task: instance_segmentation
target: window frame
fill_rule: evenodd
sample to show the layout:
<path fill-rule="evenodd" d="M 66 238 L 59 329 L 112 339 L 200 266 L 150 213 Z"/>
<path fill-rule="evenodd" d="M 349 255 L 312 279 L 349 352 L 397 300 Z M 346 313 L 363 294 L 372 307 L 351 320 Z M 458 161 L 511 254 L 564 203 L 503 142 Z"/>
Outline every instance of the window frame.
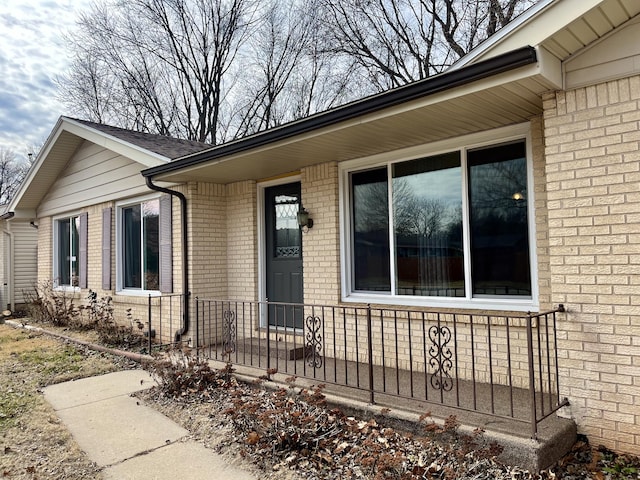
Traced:
<path fill-rule="evenodd" d="M 539 311 L 538 265 L 537 261 L 533 155 L 532 156 L 530 122 L 517 125 L 463 136 L 452 139 L 431 143 L 343 162 L 339 164 L 339 188 L 341 295 L 341 300 L 345 302 L 416 306 L 439 308 L 453 308 L 522 311 Z M 392 179 L 392 168 L 394 164 L 425 157 L 459 150 L 461 157 L 463 229 L 465 297 L 446 297 L 399 295 L 395 293 L 396 289 L 394 244 L 393 212 L 389 212 L 390 257 L 391 287 L 389 292 L 377 292 L 355 291 L 354 285 L 353 224 L 350 173 L 376 168 L 387 167 L 388 178 Z M 472 296 L 471 275 L 471 246 L 469 227 L 469 208 L 467 151 L 475 149 L 489 147 L 524 139 L 525 145 L 527 180 L 527 207 L 531 293 L 531 297 L 477 297 Z M 388 181 L 389 198 L 392 199 L 392 182 Z"/>
<path fill-rule="evenodd" d="M 150 194 L 116 202 L 115 206 L 116 216 L 115 230 L 116 248 L 116 294 L 134 296 L 161 296 L 160 281 L 157 290 L 139 289 L 127 287 L 123 287 L 124 268 L 123 264 L 124 254 L 124 244 L 123 211 L 124 208 L 142 204 L 143 203 L 155 200 L 160 201 L 161 194 Z M 160 241 L 158 246 L 160 247 Z"/>
<path fill-rule="evenodd" d="M 61 221 L 67 220 L 78 219 L 78 224 L 80 224 L 81 211 L 75 211 L 70 213 L 66 213 L 62 215 L 57 215 L 53 217 L 53 224 L 52 233 L 53 237 L 52 242 L 53 251 L 52 268 L 53 289 L 75 292 L 81 290 L 79 282 L 80 276 L 79 268 L 80 270 L 80 225 L 78 225 L 78 254 L 76 260 L 76 267 L 78 271 L 77 277 L 78 279 L 78 285 L 59 284 L 59 277 L 60 258 L 58 254 L 59 226 Z"/>

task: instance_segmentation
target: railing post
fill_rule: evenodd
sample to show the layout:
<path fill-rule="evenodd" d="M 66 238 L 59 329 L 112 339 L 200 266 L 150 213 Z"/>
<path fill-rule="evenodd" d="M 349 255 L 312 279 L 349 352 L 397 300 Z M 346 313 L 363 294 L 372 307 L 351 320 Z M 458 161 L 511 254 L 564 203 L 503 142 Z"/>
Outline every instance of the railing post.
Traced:
<path fill-rule="evenodd" d="M 526 328 L 527 334 L 528 359 L 529 375 L 530 402 L 531 410 L 531 431 L 533 440 L 537 440 L 537 421 L 536 404 L 535 381 L 534 374 L 535 376 L 534 358 L 533 345 L 532 316 L 530 312 L 527 313 L 527 324 Z"/>
<path fill-rule="evenodd" d="M 148 297 L 148 333 L 147 331 L 148 339 L 148 354 L 151 355 L 152 351 L 152 298 L 150 294 Z"/>
<path fill-rule="evenodd" d="M 371 307 L 369 303 L 367 306 L 367 326 L 368 348 L 368 369 L 369 381 L 370 401 L 371 405 L 375 403 L 374 394 L 374 382 L 373 359 L 372 330 L 372 326 Z"/>
<path fill-rule="evenodd" d="M 199 357 L 199 347 L 200 349 L 199 334 L 200 321 L 199 310 L 199 300 L 198 302 L 199 297 L 197 295 L 195 298 L 195 341 L 196 357 Z"/>
<path fill-rule="evenodd" d="M 267 360 L 267 370 L 270 370 L 271 366 L 270 343 L 270 321 L 269 316 L 270 312 L 270 308 L 268 298 L 265 303 L 266 309 L 266 338 Z"/>

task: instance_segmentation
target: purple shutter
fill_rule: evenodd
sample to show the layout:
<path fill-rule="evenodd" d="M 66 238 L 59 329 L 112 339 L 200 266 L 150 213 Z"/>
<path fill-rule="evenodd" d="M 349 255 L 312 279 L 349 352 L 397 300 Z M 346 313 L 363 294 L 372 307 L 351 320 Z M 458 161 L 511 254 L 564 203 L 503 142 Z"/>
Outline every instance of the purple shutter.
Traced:
<path fill-rule="evenodd" d="M 88 246 L 88 215 L 86 212 L 79 215 L 79 263 L 78 267 L 79 285 L 80 288 L 87 288 L 88 283 L 87 280 L 87 272 L 88 254 L 87 250 Z"/>
<path fill-rule="evenodd" d="M 172 262 L 172 199 L 170 195 L 163 195 L 160 199 L 159 222 L 159 257 L 160 291 L 163 293 L 169 293 L 173 292 L 172 272 L 173 267 Z"/>
<path fill-rule="evenodd" d="M 103 208 L 102 217 L 102 289 L 107 290 L 111 290 L 111 240 L 112 218 L 112 207 Z"/>

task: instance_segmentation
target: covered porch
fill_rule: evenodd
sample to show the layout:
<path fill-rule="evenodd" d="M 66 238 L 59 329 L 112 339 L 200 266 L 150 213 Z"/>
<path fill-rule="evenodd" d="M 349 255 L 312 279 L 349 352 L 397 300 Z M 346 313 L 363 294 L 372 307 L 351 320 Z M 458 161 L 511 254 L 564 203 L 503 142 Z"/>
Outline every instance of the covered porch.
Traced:
<path fill-rule="evenodd" d="M 260 370 L 268 379 L 277 374 L 326 385 L 329 392 L 369 403 L 419 413 L 431 412 L 440 416 L 455 415 L 481 425 L 491 424 L 537 440 L 541 423 L 569 402 L 560 395 L 556 332 L 557 316 L 564 311 L 563 306 L 549 312 L 508 316 L 457 312 L 444 312 L 371 306 L 319 305 L 196 299 L 191 341 L 200 356 Z"/>

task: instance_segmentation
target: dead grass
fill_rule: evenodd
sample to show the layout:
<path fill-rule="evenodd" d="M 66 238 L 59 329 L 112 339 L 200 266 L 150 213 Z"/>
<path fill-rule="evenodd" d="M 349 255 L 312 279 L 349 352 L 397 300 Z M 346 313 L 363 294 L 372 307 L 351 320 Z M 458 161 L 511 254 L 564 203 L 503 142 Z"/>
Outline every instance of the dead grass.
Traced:
<path fill-rule="evenodd" d="M 0 323 L 0 479 L 97 479 L 102 478 L 98 467 L 87 459 L 41 394 L 41 387 L 69 380 L 106 373 L 120 369 L 125 365 L 122 360 L 74 346 L 38 333 L 16 329 Z"/>

